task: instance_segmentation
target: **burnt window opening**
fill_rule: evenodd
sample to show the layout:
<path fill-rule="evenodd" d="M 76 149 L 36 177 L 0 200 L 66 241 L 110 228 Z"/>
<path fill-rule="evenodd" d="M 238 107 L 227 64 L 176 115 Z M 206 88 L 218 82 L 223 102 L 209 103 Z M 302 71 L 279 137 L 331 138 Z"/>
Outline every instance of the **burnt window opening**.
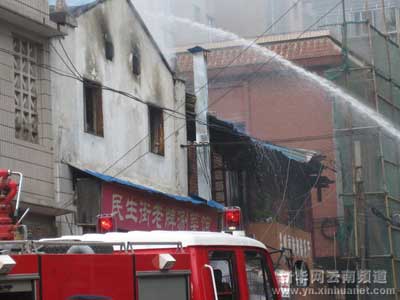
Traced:
<path fill-rule="evenodd" d="M 139 76 L 141 72 L 140 55 L 139 51 L 140 50 L 136 49 L 132 52 L 132 73 L 137 76 Z"/>
<path fill-rule="evenodd" d="M 111 40 L 107 34 L 104 34 L 105 52 L 105 56 L 107 60 L 112 61 L 113 61 L 114 55 L 114 46 Z"/>
<path fill-rule="evenodd" d="M 84 80 L 84 100 L 85 132 L 98 136 L 104 137 L 103 126 L 103 121 L 102 98 L 102 90 L 101 85 L 95 82 L 88 80 Z"/>
<path fill-rule="evenodd" d="M 163 113 L 162 109 L 157 107 L 149 106 L 149 114 L 150 136 L 150 150 L 152 153 L 164 156 L 164 124 Z"/>
<path fill-rule="evenodd" d="M 322 202 L 322 189 L 323 188 L 319 187 L 317 189 L 317 200 L 318 202 Z"/>

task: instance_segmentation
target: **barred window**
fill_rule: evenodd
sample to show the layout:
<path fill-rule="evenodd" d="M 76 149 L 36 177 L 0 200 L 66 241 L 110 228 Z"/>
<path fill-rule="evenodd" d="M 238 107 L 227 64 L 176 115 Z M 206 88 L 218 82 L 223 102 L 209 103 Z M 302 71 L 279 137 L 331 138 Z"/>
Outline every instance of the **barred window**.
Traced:
<path fill-rule="evenodd" d="M 38 65 L 39 49 L 38 45 L 24 39 L 17 37 L 13 37 L 13 44 L 14 70 L 14 88 L 15 110 L 15 134 L 16 138 L 35 143 L 39 143 L 38 130 L 38 87 L 39 83 L 38 76 Z"/>

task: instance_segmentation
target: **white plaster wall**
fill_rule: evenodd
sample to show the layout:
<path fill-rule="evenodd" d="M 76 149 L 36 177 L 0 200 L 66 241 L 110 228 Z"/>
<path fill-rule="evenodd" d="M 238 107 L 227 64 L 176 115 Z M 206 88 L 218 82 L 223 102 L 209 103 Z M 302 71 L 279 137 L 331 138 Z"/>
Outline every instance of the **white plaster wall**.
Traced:
<path fill-rule="evenodd" d="M 99 5 L 79 17 L 77 29 L 69 28 L 68 35 L 62 42 L 80 74 L 86 78 L 98 81 L 107 86 L 130 93 L 149 103 L 185 112 L 184 100 L 185 96 L 184 86 L 180 81 L 175 82 L 173 76 L 164 63 L 159 54 L 125 0 L 112 0 Z M 65 163 L 76 165 L 103 173 L 114 162 L 119 159 L 149 133 L 148 118 L 148 106 L 116 93 L 103 90 L 104 139 L 84 132 L 83 86 L 80 81 L 53 74 L 52 90 L 54 95 L 54 132 L 56 136 L 57 170 L 65 177 L 70 178 L 65 169 Z M 123 159 L 106 173 L 114 177 L 129 164 L 136 160 L 137 162 L 117 177 L 161 190 L 160 191 L 183 195 L 187 195 L 187 159 L 186 152 L 180 145 L 186 143 L 186 135 L 185 120 L 171 117 L 164 113 L 164 127 L 166 140 L 164 157 L 149 153 L 149 138 L 145 139 Z M 114 46 L 115 54 L 112 62 L 105 59 L 101 26 L 102 22 L 109 29 Z M 131 50 L 135 45 L 140 49 L 142 71 L 139 79 L 131 74 L 130 56 Z M 51 64 L 67 73 L 67 69 L 53 50 L 51 54 Z M 62 50 L 57 40 L 52 43 L 61 55 Z M 58 200 L 62 202 L 68 201 L 60 194 Z M 178 134 L 173 133 L 179 128 Z"/>

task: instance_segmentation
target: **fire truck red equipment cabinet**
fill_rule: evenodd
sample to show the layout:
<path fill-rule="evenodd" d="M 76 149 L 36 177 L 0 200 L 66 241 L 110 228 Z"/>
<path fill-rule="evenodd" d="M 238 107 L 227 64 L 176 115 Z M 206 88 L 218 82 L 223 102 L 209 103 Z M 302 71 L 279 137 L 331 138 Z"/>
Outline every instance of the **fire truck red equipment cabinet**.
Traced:
<path fill-rule="evenodd" d="M 98 300 L 104 299 L 117 300 L 123 300 L 134 299 L 135 292 L 134 289 L 134 255 L 77 255 L 41 255 L 41 274 L 42 300 L 52 300 L 56 299 L 69 300 L 85 300 L 89 299 Z"/>
<path fill-rule="evenodd" d="M 0 278 L 0 300 L 190 300 L 281 300 L 270 257 L 264 245 L 252 239 L 223 233 L 191 232 L 156 232 L 141 232 L 93 234 L 41 241 L 23 241 L 15 244 L 13 248 L 23 246 L 30 249 L 27 254 L 12 254 L 12 259 L 6 255 L 5 260 L 10 266 Z M 106 246 L 111 248 L 105 255 Z M 62 250 L 65 244 L 67 250 Z"/>

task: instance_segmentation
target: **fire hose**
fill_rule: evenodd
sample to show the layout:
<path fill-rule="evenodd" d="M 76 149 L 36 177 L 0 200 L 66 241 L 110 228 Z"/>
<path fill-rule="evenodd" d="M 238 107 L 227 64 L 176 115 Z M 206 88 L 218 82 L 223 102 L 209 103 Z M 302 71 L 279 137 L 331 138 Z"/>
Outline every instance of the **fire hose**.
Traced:
<path fill-rule="evenodd" d="M 23 177 L 22 173 L 6 170 L 0 169 L 0 240 L 12 240 L 16 238 L 16 234 L 19 229 L 25 227 L 22 225 L 20 225 L 22 218 L 18 221 L 17 220 L 19 208 Z M 10 177 L 15 175 L 19 177 L 19 184 Z M 12 202 L 16 195 L 16 201 L 15 208 L 12 204 Z M 23 217 L 27 214 L 25 213 Z"/>
<path fill-rule="evenodd" d="M 16 195 L 18 191 L 18 184 L 14 181 L 9 178 L 11 176 L 12 172 L 8 170 L 1 170 L 0 168 L 0 204 L 7 205 L 9 205 Z"/>

